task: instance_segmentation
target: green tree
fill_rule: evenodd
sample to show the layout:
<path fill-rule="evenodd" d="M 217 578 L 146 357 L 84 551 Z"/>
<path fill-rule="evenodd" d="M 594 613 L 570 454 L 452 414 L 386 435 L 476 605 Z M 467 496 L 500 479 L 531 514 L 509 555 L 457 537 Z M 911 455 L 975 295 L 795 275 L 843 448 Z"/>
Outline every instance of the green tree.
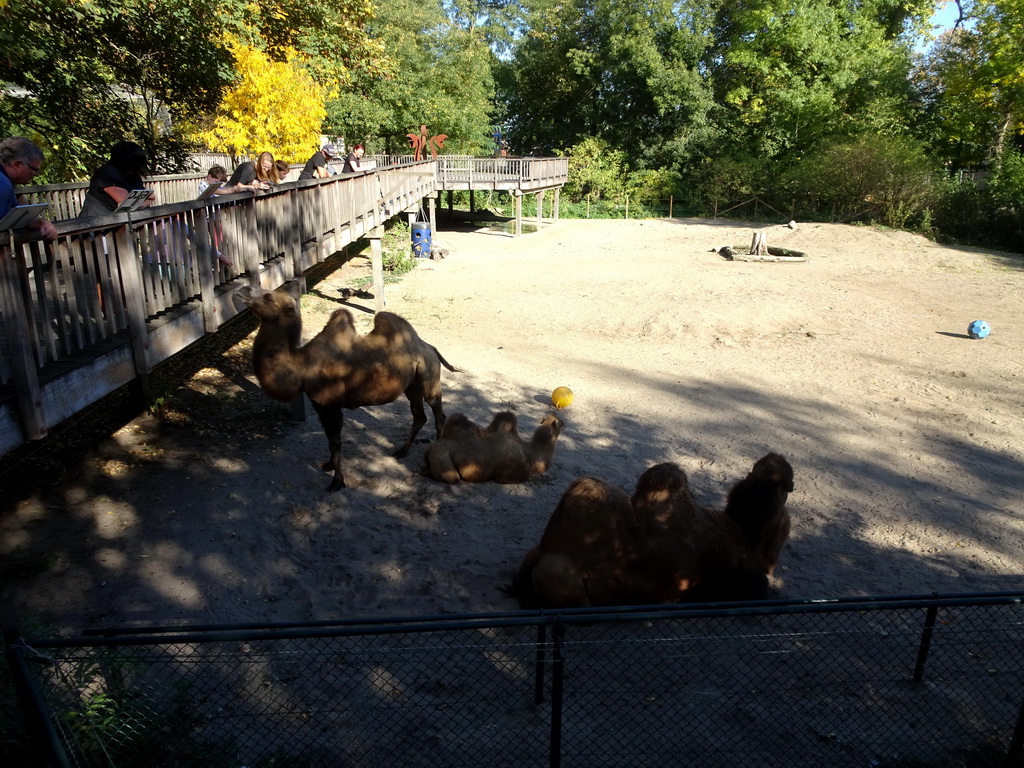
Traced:
<path fill-rule="evenodd" d="M 973 26 L 954 29 L 943 36 L 927 55 L 918 73 L 919 90 L 926 107 L 936 151 L 957 167 L 979 167 L 998 163 L 999 153 L 1024 131 L 1024 53 L 1020 42 L 1024 34 L 1024 0 L 977 0 L 966 16 L 974 21 Z"/>
<path fill-rule="evenodd" d="M 409 0 L 383 0 L 378 7 L 378 16 L 368 27 L 368 33 L 400 65 L 387 77 L 357 77 L 352 88 L 342 90 L 328 105 L 327 132 L 354 141 L 379 141 L 384 151 L 395 152 L 408 148 L 407 133 L 418 132 L 419 125 L 426 124 L 431 134 L 447 134 L 445 152 L 477 154 L 486 146 L 489 130 L 493 80 L 491 74 L 491 54 L 482 35 L 475 31 L 463 29 L 446 16 L 440 2 L 413 2 Z"/>
<path fill-rule="evenodd" d="M 713 80 L 717 101 L 726 107 L 732 146 L 761 158 L 795 157 L 838 135 L 852 137 L 862 133 L 899 134 L 908 130 L 910 51 L 903 39 L 931 12 L 932 1 L 864 0 L 843 4 L 814 0 L 795 3 L 770 0 L 750 3 L 739 0 L 724 0 L 717 12 L 714 45 L 708 49 L 704 62 Z"/>
<path fill-rule="evenodd" d="M 518 44 L 512 61 L 501 74 L 502 92 L 508 104 L 510 131 L 515 148 L 545 152 L 571 146 L 586 136 L 601 137 L 614 146 L 630 149 L 635 161 L 653 165 L 678 162 L 715 136 L 708 118 L 713 108 L 711 93 L 701 74 L 701 59 L 708 44 L 707 33 L 712 16 L 705 2 L 682 5 L 666 0 L 645 0 L 627 5 L 609 0 L 543 0 L 532 9 L 529 31 Z"/>
<path fill-rule="evenodd" d="M 202 0 L 166 0 L 156 4 L 141 0 L 95 0 L 87 4 L 70 0 L 20 0 L 0 9 L 0 47 L 6 88 L 0 94 L 0 128 L 5 134 L 22 133 L 35 138 L 48 154 L 46 179 L 53 181 L 84 177 L 101 162 L 114 142 L 127 138 L 144 144 L 157 169 L 170 169 L 180 164 L 187 142 L 173 127 L 175 120 L 212 109 L 231 74 L 231 55 L 220 40 L 216 3 Z"/>

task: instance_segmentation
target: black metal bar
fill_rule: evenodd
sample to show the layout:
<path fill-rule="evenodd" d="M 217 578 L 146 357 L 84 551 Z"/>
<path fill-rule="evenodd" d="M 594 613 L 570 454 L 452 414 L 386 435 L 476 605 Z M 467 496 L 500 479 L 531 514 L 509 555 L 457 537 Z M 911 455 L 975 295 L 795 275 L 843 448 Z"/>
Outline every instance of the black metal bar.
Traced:
<path fill-rule="evenodd" d="M 16 630 L 6 630 L 4 634 L 5 654 L 10 668 L 17 697 L 21 704 L 23 717 L 33 749 L 46 754 L 35 754 L 40 766 L 47 765 L 59 768 L 71 768 L 71 765 L 39 691 L 20 650 L 25 647 L 24 642 Z"/>
<path fill-rule="evenodd" d="M 1024 592 L 941 594 L 888 597 L 869 597 L 804 600 L 773 600 L 742 603 L 717 603 L 566 609 L 558 611 L 513 611 L 482 614 L 444 615 L 374 619 L 359 619 L 269 624 L 187 625 L 85 630 L 80 638 L 60 639 L 28 638 L 35 647 L 78 647 L 84 645 L 113 645 L 278 638 L 325 637 L 335 635 L 376 634 L 385 626 L 388 633 L 437 631 L 468 628 L 525 626 L 567 620 L 595 623 L 648 620 L 871 611 L 896 608 L 953 607 L 1016 604 L 1024 604 Z"/>
<path fill-rule="evenodd" d="M 563 690 L 564 674 L 563 642 L 565 629 L 561 622 L 556 621 L 553 627 L 552 689 L 551 724 L 551 733 L 549 753 L 549 762 L 550 768 L 559 768 L 561 762 Z"/>
<path fill-rule="evenodd" d="M 928 607 L 917 658 L 913 680 L 918 683 L 923 681 L 924 670 L 930 648 L 930 645 L 934 630 L 938 607 L 934 604 Z"/>
<path fill-rule="evenodd" d="M 1011 741 L 1004 764 L 1005 768 L 1010 768 L 1021 765 L 1022 750 L 1024 752 L 1024 699 L 1019 710 L 1017 720 Z"/>
<path fill-rule="evenodd" d="M 537 633 L 535 663 L 535 692 L 534 701 L 535 705 L 539 705 L 543 703 L 544 697 L 544 672 L 546 656 L 545 648 L 546 640 L 546 623 L 538 623 L 537 628 Z"/>

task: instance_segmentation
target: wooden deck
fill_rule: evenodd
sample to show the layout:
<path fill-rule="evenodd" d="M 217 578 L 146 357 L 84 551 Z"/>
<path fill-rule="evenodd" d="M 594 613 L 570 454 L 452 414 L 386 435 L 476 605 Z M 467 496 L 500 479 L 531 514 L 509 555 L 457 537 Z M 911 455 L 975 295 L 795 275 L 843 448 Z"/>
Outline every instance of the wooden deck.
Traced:
<path fill-rule="evenodd" d="M 358 238 L 370 238 L 378 310 L 384 307 L 380 239 L 387 220 L 416 210 L 427 199 L 435 231 L 434 203 L 440 191 L 459 189 L 501 189 L 521 200 L 522 194 L 557 190 L 567 180 L 567 159 L 499 159 L 445 158 L 416 162 L 379 159 L 376 170 L 312 181 L 285 183 L 268 194 L 223 196 L 212 207 L 195 201 L 196 182 L 206 174 L 188 174 L 151 180 L 161 204 L 140 212 L 80 220 L 66 217 L 81 205 L 84 183 L 21 188 L 34 201 L 50 202 L 60 237 L 54 243 L 17 239 L 4 232 L 0 248 L 0 456 L 29 440 L 46 436 L 48 429 L 126 384 L 135 382 L 145 394 L 151 369 L 241 312 L 231 299 L 235 288 L 248 283 L 272 289 L 290 283 L 303 292 L 305 272 Z M 230 258 L 232 265 L 217 260 L 217 251 Z"/>

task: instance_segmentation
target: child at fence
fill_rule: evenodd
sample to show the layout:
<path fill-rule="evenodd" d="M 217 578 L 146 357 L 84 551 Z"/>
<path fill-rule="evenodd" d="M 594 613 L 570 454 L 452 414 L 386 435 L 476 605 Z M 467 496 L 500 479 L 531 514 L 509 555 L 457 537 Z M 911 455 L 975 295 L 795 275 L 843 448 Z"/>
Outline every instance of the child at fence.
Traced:
<path fill-rule="evenodd" d="M 233 262 L 224 252 L 224 243 L 223 229 L 216 206 L 210 204 L 207 208 L 207 220 L 211 241 L 216 259 L 226 266 L 233 267 Z M 226 169 L 220 165 L 212 165 L 208 171 L 207 177 L 199 182 L 198 190 L 200 195 L 212 184 L 220 182 L 222 186 L 228 179 Z M 213 195 L 227 194 L 224 185 L 220 189 L 214 190 Z"/>
<path fill-rule="evenodd" d="M 218 182 L 224 185 L 228 180 L 228 176 L 225 168 L 220 165 L 212 165 L 208 171 L 207 177 L 199 181 L 198 192 L 200 196 L 205 192 L 210 185 Z M 213 192 L 213 194 L 225 194 L 223 187 Z"/>

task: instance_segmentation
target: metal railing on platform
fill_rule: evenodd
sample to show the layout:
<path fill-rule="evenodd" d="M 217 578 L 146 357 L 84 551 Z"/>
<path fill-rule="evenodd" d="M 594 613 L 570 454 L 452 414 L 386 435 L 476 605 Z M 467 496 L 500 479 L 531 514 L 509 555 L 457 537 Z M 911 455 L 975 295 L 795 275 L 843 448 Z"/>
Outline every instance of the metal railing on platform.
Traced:
<path fill-rule="evenodd" d="M 1024 593 L 1002 593 L 537 612 L 295 624 L 113 629 L 70 639 L 7 636 L 7 655 L 30 731 L 39 754 L 55 766 L 222 765 L 382 766 L 561 766 L 687 765 L 754 766 L 1020 766 L 1024 728 Z"/>

